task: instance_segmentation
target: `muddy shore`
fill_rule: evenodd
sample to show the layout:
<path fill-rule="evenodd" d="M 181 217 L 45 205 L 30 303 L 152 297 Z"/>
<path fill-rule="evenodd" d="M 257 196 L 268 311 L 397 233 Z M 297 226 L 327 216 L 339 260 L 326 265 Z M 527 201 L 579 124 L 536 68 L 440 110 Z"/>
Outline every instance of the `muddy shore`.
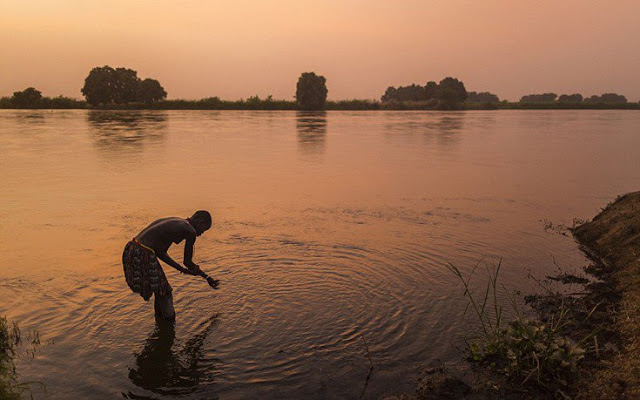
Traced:
<path fill-rule="evenodd" d="M 610 312 L 610 320 L 613 329 L 618 335 L 619 350 L 609 359 L 605 360 L 586 377 L 581 382 L 583 388 L 579 393 L 590 394 L 598 394 L 600 398 L 640 398 L 640 192 L 633 192 L 620 197 L 610 204 L 590 222 L 584 224 L 573 230 L 573 234 L 584 249 L 607 272 L 602 281 L 610 284 L 611 290 L 607 295 L 616 300 Z"/>

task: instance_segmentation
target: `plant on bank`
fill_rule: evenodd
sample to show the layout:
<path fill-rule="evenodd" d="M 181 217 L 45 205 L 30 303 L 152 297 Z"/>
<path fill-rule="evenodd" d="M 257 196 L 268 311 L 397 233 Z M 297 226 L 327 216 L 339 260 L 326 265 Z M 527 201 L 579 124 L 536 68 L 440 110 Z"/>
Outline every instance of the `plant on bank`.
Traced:
<path fill-rule="evenodd" d="M 565 320 L 567 309 L 562 305 L 558 313 L 552 316 L 548 325 L 536 320 L 524 318 L 513 296 L 501 285 L 517 318 L 506 325 L 503 320 L 503 308 L 499 300 L 498 278 L 501 262 L 491 271 L 487 266 L 488 281 L 482 298 L 477 298 L 472 294 L 470 280 L 479 264 L 475 266 L 466 279 L 456 266 L 449 264 L 447 267 L 461 282 L 465 290 L 464 295 L 468 301 L 467 309 L 471 309 L 479 321 L 482 334 L 475 340 L 467 341 L 467 351 L 470 360 L 488 366 L 514 383 L 521 385 L 532 385 L 549 390 L 555 390 L 559 387 L 564 387 L 577 376 L 579 362 L 585 357 L 585 350 L 581 345 L 594 334 L 588 335 L 577 343 L 562 333 L 567 324 Z"/>
<path fill-rule="evenodd" d="M 0 399 L 6 400 L 20 399 L 25 391 L 30 392 L 32 383 L 38 383 L 44 390 L 44 385 L 38 382 L 19 382 L 15 363 L 15 359 L 18 355 L 18 350 L 23 342 L 23 336 L 17 324 L 10 324 L 4 316 L 0 318 Z M 31 357 L 35 357 L 35 352 L 40 343 L 39 335 L 37 331 L 33 331 L 26 335 L 26 339 L 29 341 L 30 349 L 26 351 Z"/>
<path fill-rule="evenodd" d="M 5 317 L 0 317 L 0 398 L 5 399 L 20 399 L 20 390 L 16 375 L 17 375 L 14 360 L 16 353 L 16 349 L 20 342 L 20 332 L 16 324 L 10 325 Z"/>

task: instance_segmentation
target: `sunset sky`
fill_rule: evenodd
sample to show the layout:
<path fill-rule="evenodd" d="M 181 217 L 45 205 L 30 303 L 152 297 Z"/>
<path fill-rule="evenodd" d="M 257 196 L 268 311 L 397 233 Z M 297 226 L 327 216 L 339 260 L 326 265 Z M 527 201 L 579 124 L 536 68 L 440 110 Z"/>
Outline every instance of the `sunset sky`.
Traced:
<path fill-rule="evenodd" d="M 139 77 L 159 79 L 171 98 L 198 98 L 214 96 L 232 100 L 256 95 L 292 99 L 300 72 L 313 71 L 326 76 L 330 99 L 379 98 L 387 87 L 438 80 L 450 75 L 462 79 L 468 90 L 492 92 L 504 99 L 517 100 L 524 94 L 542 92 L 596 94 L 615 92 L 626 95 L 630 101 L 640 101 L 640 0 L 466 0 L 329 0 L 321 1 L 287 0 L 254 1 L 242 0 L 0 0 L 0 97 L 33 85 L 47 96 L 62 95 L 81 98 L 80 89 L 91 67 L 107 65 L 137 69 Z"/>

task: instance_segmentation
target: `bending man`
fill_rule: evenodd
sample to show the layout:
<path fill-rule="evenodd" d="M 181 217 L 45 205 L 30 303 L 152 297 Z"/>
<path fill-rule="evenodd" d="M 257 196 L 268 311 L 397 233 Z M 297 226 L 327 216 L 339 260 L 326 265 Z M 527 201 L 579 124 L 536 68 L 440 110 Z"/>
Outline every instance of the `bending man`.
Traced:
<path fill-rule="evenodd" d="M 172 289 L 157 259 L 173 267 L 182 273 L 193 275 L 201 275 L 200 267 L 192 261 L 195 239 L 212 226 L 211 214 L 203 209 L 195 212 L 190 218 L 184 219 L 176 217 L 163 218 L 153 222 L 132 239 L 125 247 L 122 258 L 125 278 L 128 285 L 132 291 L 141 295 L 145 301 L 149 300 L 152 294 L 156 296 L 154 304 L 156 317 L 168 320 L 175 320 L 175 311 L 173 305 Z M 172 259 L 167 252 L 172 243 L 178 244 L 185 239 L 184 256 L 184 267 Z"/>

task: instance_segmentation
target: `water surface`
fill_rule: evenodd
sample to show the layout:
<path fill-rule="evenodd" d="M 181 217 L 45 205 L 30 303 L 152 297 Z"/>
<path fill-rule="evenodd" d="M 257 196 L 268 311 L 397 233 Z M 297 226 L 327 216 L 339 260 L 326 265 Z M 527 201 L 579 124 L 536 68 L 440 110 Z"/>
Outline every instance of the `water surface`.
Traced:
<path fill-rule="evenodd" d="M 444 267 L 449 261 L 467 272 L 480 260 L 490 265 L 502 260 L 502 279 L 509 288 L 530 292 L 536 289 L 526 273 L 541 277 L 555 270 L 554 262 L 570 271 L 586 263 L 572 238 L 545 231 L 545 220 L 570 226 L 574 218 L 589 218 L 617 195 L 640 188 L 640 112 L 628 111 L 335 112 L 323 113 L 217 111 L 120 112 L 112 111 L 30 111 L 0 110 L 0 235 L 0 311 L 27 329 L 38 328 L 45 342 L 35 360 L 20 362 L 23 380 L 43 381 L 49 397 L 78 398 L 357 398 L 362 393 L 369 366 L 364 337 L 375 367 L 363 397 L 374 398 L 412 389 L 418 366 L 459 360 L 455 347 L 473 329 L 461 315 L 464 305 L 459 284 Z M 152 220 L 165 216 L 187 216 L 201 207 L 214 213 L 214 227 L 196 242 L 196 263 L 223 282 L 214 292 L 201 280 L 164 268 L 174 289 L 178 321 L 175 327 L 155 325 L 152 303 L 129 291 L 123 278 L 120 257 L 125 243 Z M 170 253 L 180 261 L 181 245 Z"/>

